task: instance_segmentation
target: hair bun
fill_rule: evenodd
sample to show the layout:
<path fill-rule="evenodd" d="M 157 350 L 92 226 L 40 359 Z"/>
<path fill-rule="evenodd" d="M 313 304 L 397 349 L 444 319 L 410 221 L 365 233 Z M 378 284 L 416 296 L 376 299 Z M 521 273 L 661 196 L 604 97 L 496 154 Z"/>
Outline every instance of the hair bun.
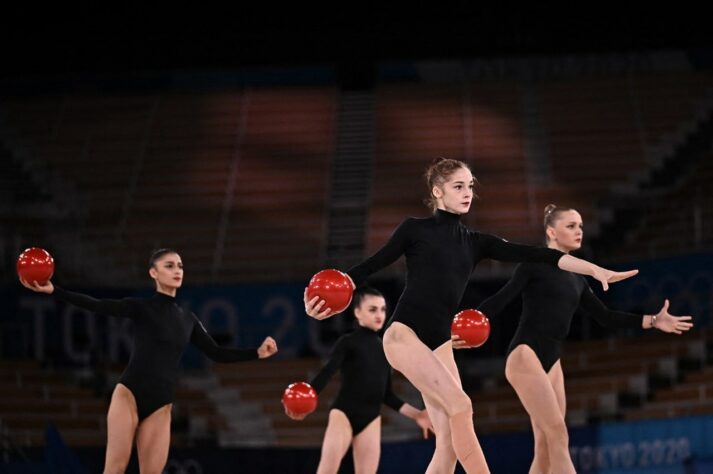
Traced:
<path fill-rule="evenodd" d="M 554 204 L 551 203 L 547 205 L 544 210 L 544 215 L 546 216 L 550 214 L 556 210 L 557 208 L 558 207 Z"/>

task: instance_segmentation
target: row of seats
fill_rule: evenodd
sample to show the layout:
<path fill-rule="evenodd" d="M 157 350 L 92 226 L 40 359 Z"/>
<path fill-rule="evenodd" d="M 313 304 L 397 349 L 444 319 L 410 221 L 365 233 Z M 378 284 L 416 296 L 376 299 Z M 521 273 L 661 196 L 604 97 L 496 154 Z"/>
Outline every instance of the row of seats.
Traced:
<path fill-rule="evenodd" d="M 652 194 L 642 206 L 642 216 L 636 226 L 618 248 L 613 248 L 611 258 L 628 259 L 636 258 L 643 259 L 664 255 L 679 255 L 697 251 L 702 252 L 713 247 L 713 197 L 709 191 L 710 184 L 713 180 L 713 155 L 709 154 L 695 164 L 690 171 L 662 192 Z"/>
<path fill-rule="evenodd" d="M 336 145 L 338 91 L 333 87 L 295 87 L 219 91 L 196 94 L 163 93 L 140 95 L 92 96 L 88 95 L 8 100 L 2 103 L 2 136 L 9 149 L 28 151 L 78 188 L 79 243 L 84 259 L 107 257 L 116 263 L 114 283 L 133 284 L 143 275 L 146 255 L 152 247 L 169 245 L 182 249 L 194 283 L 211 283 L 303 278 L 319 268 L 326 240 L 325 221 L 329 211 L 330 166 Z M 487 81 L 464 83 L 379 84 L 375 90 L 373 161 L 367 232 L 367 253 L 381 246 L 403 217 L 428 215 L 421 201 L 427 192 L 421 176 L 428 163 L 437 155 L 467 160 L 480 182 L 473 211 L 464 219 L 467 224 L 520 242 L 541 242 L 541 211 L 550 200 L 580 209 L 589 223 L 596 224 L 595 204 L 611 187 L 650 167 L 650 148 L 665 144 L 692 118 L 697 105 L 712 90 L 713 78 L 707 73 L 674 73 L 644 76 L 583 78 L 545 82 L 537 86 L 540 130 L 533 130 L 532 110 L 525 107 L 525 97 L 534 93 L 517 81 Z M 548 180 L 534 180 L 531 160 L 543 160 Z M 543 149 L 536 157 L 529 141 L 535 136 Z"/>
<path fill-rule="evenodd" d="M 322 241 L 330 158 L 334 145 L 334 115 L 336 96 L 334 88 L 301 88 L 218 92 L 195 95 L 177 94 L 104 97 L 81 96 L 58 99 L 15 100 L 3 104 L 5 141 L 13 146 L 26 149 L 80 189 L 81 238 L 78 243 L 85 251 L 85 258 L 107 254 L 126 268 L 112 284 L 134 284 L 144 273 L 143 263 L 152 247 L 171 246 L 182 250 L 195 284 L 227 280 L 235 282 L 285 278 L 308 274 L 318 267 Z"/>
<path fill-rule="evenodd" d="M 106 415 L 109 401 L 96 394 L 94 389 L 87 387 L 81 382 L 78 371 L 45 369 L 35 360 L 2 360 L 0 364 L 0 431 L 13 444 L 20 447 L 44 445 L 45 429 L 52 423 L 59 431 L 65 442 L 71 446 L 103 446 L 106 442 Z M 216 412 L 215 406 L 207 397 L 205 392 L 181 386 L 177 391 L 173 418 L 177 427 L 173 435 L 175 444 L 188 444 L 195 441 L 188 427 L 178 428 L 182 423 L 194 417 L 208 420 L 213 433 L 225 424 Z"/>
<path fill-rule="evenodd" d="M 635 337 L 573 342 L 565 345 L 562 361 L 567 391 L 568 423 L 575 426 L 603 420 L 622 419 L 634 420 L 694 414 L 713 414 L 713 371 L 708 363 L 707 349 L 713 342 L 713 333 L 702 329 L 681 337 L 655 333 Z M 299 422 L 287 418 L 280 402 L 282 393 L 289 383 L 311 379 L 322 365 L 318 359 L 257 361 L 239 365 L 214 364 L 208 374 L 185 374 L 174 405 L 173 424 L 173 445 L 186 445 L 200 440 L 218 443 L 222 446 L 319 446 L 327 423 L 330 403 L 339 385 L 338 375 L 320 395 L 318 409 L 304 420 Z M 101 446 L 105 441 L 107 401 L 94 396 L 91 390 L 79 387 L 69 374 L 43 369 L 35 361 L 4 361 L 0 366 L 0 426 L 17 445 L 41 445 L 45 426 L 50 422 L 56 425 L 68 444 L 75 446 Z M 529 418 L 513 390 L 498 373 L 496 384 L 469 392 L 474 407 L 476 428 L 480 434 L 530 430 Z M 384 407 L 383 431 L 385 440 L 418 439 L 420 432 L 414 423 Z M 394 390 L 406 401 L 417 406 L 421 403 L 418 392 L 397 372 L 394 377 Z M 701 368 L 691 371 L 682 368 L 695 366 Z"/>

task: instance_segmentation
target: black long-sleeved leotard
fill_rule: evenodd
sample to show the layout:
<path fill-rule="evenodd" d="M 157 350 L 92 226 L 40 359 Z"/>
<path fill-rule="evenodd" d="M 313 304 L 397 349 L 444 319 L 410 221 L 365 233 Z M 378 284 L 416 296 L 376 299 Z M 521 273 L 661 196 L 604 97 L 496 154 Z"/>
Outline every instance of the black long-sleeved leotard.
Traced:
<path fill-rule="evenodd" d="M 382 402 L 398 412 L 404 403 L 394 394 L 391 384 L 391 369 L 384 355 L 382 341 L 376 332 L 364 327 L 360 327 L 354 331 L 341 337 L 336 343 L 329 361 L 312 380 L 311 384 L 318 393 L 322 391 L 334 374 L 339 370 L 341 374 L 341 387 L 331 407 L 337 409 L 345 413 L 351 425 L 354 437 L 360 432 L 380 414 L 380 409 Z"/>
<path fill-rule="evenodd" d="M 258 358 L 257 349 L 238 349 L 221 347 L 217 345 L 194 314 L 184 310 L 175 303 L 175 298 L 158 292 L 149 298 L 98 299 L 79 293 L 71 292 L 55 286 L 54 295 L 60 299 L 77 306 L 104 315 L 123 317 L 131 319 L 135 324 L 134 345 L 129 362 L 119 381 L 131 391 L 136 400 L 139 420 L 143 420 L 157 409 L 174 401 L 180 359 L 189 342 L 211 359 L 218 362 L 229 362 L 253 360 Z"/>
<path fill-rule="evenodd" d="M 643 315 L 612 310 L 607 308 L 594 294 L 583 276 L 574 274 L 551 266 L 534 263 L 519 264 L 508 283 L 495 294 L 480 304 L 479 309 L 489 317 L 496 317 L 515 297 L 522 296 L 522 313 L 517 330 L 509 346 L 508 354 L 519 345 L 524 344 L 532 348 L 547 373 L 560 357 L 562 343 L 568 334 L 573 316 L 579 307 L 604 326 L 614 328 L 641 327 Z"/>
<path fill-rule="evenodd" d="M 430 218 L 409 218 L 400 225 L 383 248 L 362 263 L 350 269 L 348 273 L 357 285 L 361 284 L 367 277 L 405 255 L 407 267 L 406 284 L 390 322 L 397 321 L 413 329 L 421 341 L 433 350 L 450 340 L 450 327 L 452 319 L 457 311 L 470 276 L 478 262 L 486 258 L 513 262 L 536 261 L 556 266 L 563 253 L 552 249 L 539 248 L 511 243 L 495 236 L 470 230 L 459 221 L 460 216 L 438 209 Z"/>

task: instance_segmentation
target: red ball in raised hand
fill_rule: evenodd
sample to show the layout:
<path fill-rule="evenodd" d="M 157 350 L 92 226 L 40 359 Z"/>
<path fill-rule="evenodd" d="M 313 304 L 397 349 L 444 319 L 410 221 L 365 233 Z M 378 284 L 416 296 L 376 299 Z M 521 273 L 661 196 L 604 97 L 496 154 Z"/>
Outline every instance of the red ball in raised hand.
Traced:
<path fill-rule="evenodd" d="M 490 332 L 490 324 L 488 318 L 480 311 L 472 309 L 466 309 L 456 314 L 451 325 L 451 331 L 452 335 L 457 335 L 466 342 L 466 347 L 470 348 L 482 346 L 488 339 Z"/>
<path fill-rule="evenodd" d="M 321 299 L 325 300 L 325 304 L 321 309 L 331 308 L 334 313 L 338 313 L 344 311 L 349 305 L 351 301 L 353 293 L 353 286 L 348 276 L 339 270 L 331 269 L 327 269 L 319 272 L 314 275 L 309 283 L 307 291 L 307 296 L 310 301 L 313 297 L 317 296 Z"/>
<path fill-rule="evenodd" d="M 316 408 L 318 403 L 318 396 L 315 390 L 306 382 L 297 382 L 289 385 L 285 390 L 282 397 L 282 402 L 288 411 L 295 415 L 306 415 L 313 412 Z"/>
<path fill-rule="evenodd" d="M 31 247 L 22 252 L 18 258 L 16 266 L 17 272 L 21 279 L 32 285 L 36 281 L 41 285 L 45 285 L 53 275 L 55 267 L 54 260 L 50 254 L 43 248 Z"/>

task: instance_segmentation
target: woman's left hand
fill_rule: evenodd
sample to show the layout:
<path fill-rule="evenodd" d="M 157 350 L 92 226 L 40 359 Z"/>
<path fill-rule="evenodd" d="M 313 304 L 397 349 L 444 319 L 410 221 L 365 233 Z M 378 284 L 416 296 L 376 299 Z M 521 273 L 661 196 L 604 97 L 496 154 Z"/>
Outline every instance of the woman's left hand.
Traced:
<path fill-rule="evenodd" d="M 419 412 L 414 419 L 418 425 L 422 430 L 424 439 L 428 439 L 428 432 L 430 431 L 435 434 L 434 428 L 426 410 L 424 409 Z"/>
<path fill-rule="evenodd" d="M 276 342 L 272 337 L 267 337 L 260 346 L 257 350 L 258 355 L 260 359 L 267 358 L 275 354 L 278 350 Z"/>
<path fill-rule="evenodd" d="M 469 348 L 466 341 L 462 339 L 458 335 L 452 334 L 451 337 L 452 345 L 453 349 L 465 349 Z"/>
<path fill-rule="evenodd" d="M 680 335 L 684 332 L 689 330 L 693 327 L 692 318 L 691 316 L 675 316 L 668 313 L 669 304 L 669 300 L 666 299 L 663 306 L 659 312 L 655 315 L 656 319 L 655 328 L 667 333 L 672 333 Z"/>

